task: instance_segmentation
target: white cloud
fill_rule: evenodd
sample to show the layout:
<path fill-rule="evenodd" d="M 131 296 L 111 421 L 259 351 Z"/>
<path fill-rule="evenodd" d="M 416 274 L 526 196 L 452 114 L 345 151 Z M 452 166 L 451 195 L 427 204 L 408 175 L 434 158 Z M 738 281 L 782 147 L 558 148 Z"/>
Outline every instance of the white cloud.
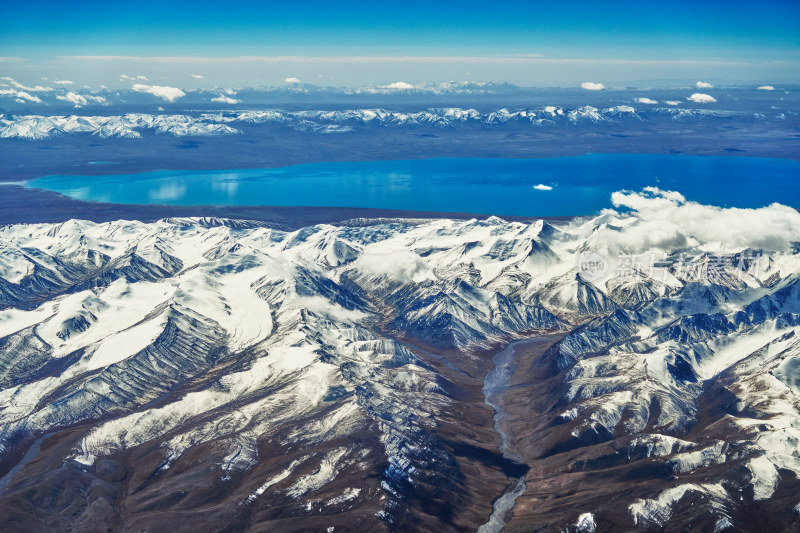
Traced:
<path fill-rule="evenodd" d="M 383 85 L 381 88 L 385 89 L 400 90 L 407 90 L 414 89 L 414 86 L 408 83 L 402 81 L 398 81 L 387 85 Z"/>
<path fill-rule="evenodd" d="M 667 105 L 674 106 L 680 105 L 681 102 L 679 101 L 672 100 L 668 100 L 663 103 L 666 103 Z"/>
<path fill-rule="evenodd" d="M 698 103 L 713 103 L 717 100 L 711 96 L 707 94 L 701 93 L 695 93 L 686 99 Z"/>
<path fill-rule="evenodd" d="M 42 101 L 39 97 L 31 95 L 31 94 L 25 91 L 21 91 L 14 89 L 0 89 L 0 96 L 6 95 L 14 97 L 18 103 L 24 103 L 29 102 L 38 103 L 42 103 Z"/>
<path fill-rule="evenodd" d="M 228 96 L 222 95 L 219 96 L 211 99 L 211 101 L 216 102 L 218 102 L 230 104 L 236 104 L 241 102 L 240 100 L 232 98 Z"/>
<path fill-rule="evenodd" d="M 195 74 L 191 74 L 191 77 L 197 79 L 204 79 L 204 77 L 203 75 Z"/>
<path fill-rule="evenodd" d="M 765 86 L 760 86 L 756 88 L 759 90 L 769 91 L 773 91 L 775 90 L 774 86 L 768 85 L 763 85 Z"/>
<path fill-rule="evenodd" d="M 69 92 L 65 95 L 58 95 L 55 97 L 59 100 L 66 101 L 73 103 L 77 107 L 86 105 L 90 102 L 101 103 L 106 103 L 106 99 L 104 97 L 88 95 L 81 95 L 77 93 L 73 92 Z"/>
<path fill-rule="evenodd" d="M 70 85 L 74 84 L 74 82 L 69 80 L 54 80 L 53 82 L 54 84 L 63 85 Z"/>
<path fill-rule="evenodd" d="M 543 184 L 538 184 L 533 186 L 534 189 L 542 191 L 549 191 L 553 189 L 553 188 L 554 187 Z"/>
<path fill-rule="evenodd" d="M 134 84 L 132 88 L 134 91 L 148 93 L 170 102 L 173 102 L 186 95 L 181 89 L 172 87 L 140 84 Z"/>
<path fill-rule="evenodd" d="M 656 104 L 659 102 L 646 97 L 640 97 L 636 99 L 636 102 L 646 104 Z"/>
<path fill-rule="evenodd" d="M 655 187 L 646 187 L 642 192 L 620 191 L 611 194 L 612 203 L 617 207 L 624 207 L 633 210 L 638 220 L 635 224 L 627 226 L 624 232 L 609 233 L 609 238 L 614 238 L 619 248 L 624 250 L 677 249 L 686 246 L 697 246 L 712 251 L 722 247 L 729 250 L 741 250 L 747 248 L 780 251 L 788 250 L 800 234 L 800 213 L 793 208 L 775 203 L 769 206 L 756 209 L 724 208 L 688 201 L 678 192 L 661 190 Z"/>
<path fill-rule="evenodd" d="M 73 103 L 77 107 L 88 104 L 85 97 L 81 95 L 74 92 L 68 92 L 65 96 L 59 95 L 55 96 L 59 100 L 67 101 Z"/>
<path fill-rule="evenodd" d="M 430 268 L 420 256 L 410 251 L 397 251 L 390 253 L 364 253 L 357 261 L 357 268 L 366 274 L 376 276 L 386 276 L 402 282 L 420 282 L 432 277 Z"/>
<path fill-rule="evenodd" d="M 300 83 L 300 81 L 298 78 L 294 77 L 286 77 L 284 81 L 285 83 L 294 84 Z"/>
<path fill-rule="evenodd" d="M 582 84 L 581 82 L 581 87 L 586 90 L 597 91 L 606 89 L 605 88 L 605 87 L 602 83 L 590 82 L 583 82 Z"/>
<path fill-rule="evenodd" d="M 120 80 L 123 81 L 148 81 L 148 78 L 142 75 L 132 76 L 124 75 L 124 74 L 120 76 Z"/>
<path fill-rule="evenodd" d="M 53 90 L 53 88 L 40 86 L 38 85 L 34 87 L 29 87 L 22 84 L 10 77 L 2 77 L 1 79 L 8 81 L 10 84 L 18 89 L 29 92 L 49 92 Z"/>
<path fill-rule="evenodd" d="M 699 81 L 695 84 L 697 88 L 706 89 L 715 87 L 713 85 L 713 84 L 706 82 Z"/>

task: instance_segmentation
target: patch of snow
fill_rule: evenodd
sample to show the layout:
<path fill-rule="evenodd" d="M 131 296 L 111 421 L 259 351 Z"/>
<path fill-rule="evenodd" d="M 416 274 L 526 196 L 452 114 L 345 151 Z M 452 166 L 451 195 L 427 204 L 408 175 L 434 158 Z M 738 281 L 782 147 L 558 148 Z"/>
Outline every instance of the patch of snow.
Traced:
<path fill-rule="evenodd" d="M 361 488 L 348 488 L 340 495 L 329 500 L 324 504 L 327 506 L 338 505 L 354 499 L 359 496 L 361 492 Z"/>
<path fill-rule="evenodd" d="M 776 489 L 779 481 L 779 475 L 773 463 L 766 456 L 761 456 L 750 460 L 745 464 L 751 475 L 751 482 L 753 485 L 755 500 L 762 500 L 769 499 Z"/>
<path fill-rule="evenodd" d="M 596 529 L 596 525 L 593 513 L 583 513 L 579 516 L 575 525 L 577 533 L 595 533 Z"/>
<path fill-rule="evenodd" d="M 305 475 L 300 478 L 291 486 L 286 490 L 286 494 L 297 499 L 310 492 L 315 492 L 325 485 L 331 482 L 338 474 L 338 462 L 349 452 L 347 447 L 341 447 L 328 452 L 321 461 L 318 468 L 314 472 Z"/>

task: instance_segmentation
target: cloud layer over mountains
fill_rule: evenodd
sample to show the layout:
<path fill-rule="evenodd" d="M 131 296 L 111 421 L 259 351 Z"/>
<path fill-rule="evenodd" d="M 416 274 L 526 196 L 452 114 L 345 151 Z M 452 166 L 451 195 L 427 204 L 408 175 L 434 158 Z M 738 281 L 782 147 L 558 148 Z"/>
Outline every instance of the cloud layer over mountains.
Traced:
<path fill-rule="evenodd" d="M 686 200 L 680 193 L 649 187 L 641 192 L 619 191 L 611 195 L 614 206 L 631 209 L 637 216 L 637 223 L 620 232 L 620 241 L 626 251 L 640 251 L 652 248 L 663 249 L 676 249 L 686 247 L 698 247 L 712 253 L 721 249 L 736 248 L 761 249 L 785 253 L 800 242 L 800 212 L 793 208 L 776 203 L 770 206 L 757 209 L 725 208 L 700 204 Z"/>

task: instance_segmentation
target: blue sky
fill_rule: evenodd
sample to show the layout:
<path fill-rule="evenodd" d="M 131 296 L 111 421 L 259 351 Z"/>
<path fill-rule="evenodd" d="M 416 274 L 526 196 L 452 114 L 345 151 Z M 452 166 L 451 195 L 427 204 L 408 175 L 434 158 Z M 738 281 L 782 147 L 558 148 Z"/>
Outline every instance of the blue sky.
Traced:
<path fill-rule="evenodd" d="M 643 1 L 475 2 L 408 1 L 398 3 L 294 1 L 272 2 L 164 2 L 15 2 L 0 6 L 0 58 L 0 72 L 17 77 L 54 76 L 85 77 L 78 83 L 98 83 L 106 75 L 108 85 L 118 83 L 119 74 L 143 75 L 176 83 L 185 78 L 196 84 L 219 84 L 223 79 L 242 84 L 253 83 L 276 83 L 288 76 L 341 85 L 385 82 L 403 78 L 413 82 L 427 79 L 491 77 L 531 85 L 566 85 L 605 74 L 609 83 L 650 79 L 707 77 L 738 82 L 797 78 L 800 58 L 800 1 L 696 1 L 647 2 Z M 392 58 L 390 67 L 374 58 Z M 202 79 L 189 76 L 199 68 Z"/>

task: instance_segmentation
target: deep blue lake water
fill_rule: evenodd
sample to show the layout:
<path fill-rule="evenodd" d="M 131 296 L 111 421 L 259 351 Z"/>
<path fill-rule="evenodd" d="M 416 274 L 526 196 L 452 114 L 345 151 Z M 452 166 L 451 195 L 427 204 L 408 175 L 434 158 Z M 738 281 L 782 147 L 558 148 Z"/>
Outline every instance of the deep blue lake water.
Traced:
<path fill-rule="evenodd" d="M 323 206 L 369 207 L 448 212 L 465 212 L 507 215 L 551 216 L 592 214 L 611 206 L 610 194 L 619 189 L 639 190 L 646 186 L 679 191 L 690 200 L 721 206 L 758 207 L 777 202 L 800 208 L 800 162 L 781 159 L 632 154 L 593 154 L 583 156 L 535 159 L 486 159 L 450 158 L 370 162 L 314 163 L 279 168 L 215 171 L 156 171 L 137 174 L 81 176 L 60 175 L 43 177 L 27 182 L 26 187 L 49 189 L 80 200 L 133 204 Z"/>

